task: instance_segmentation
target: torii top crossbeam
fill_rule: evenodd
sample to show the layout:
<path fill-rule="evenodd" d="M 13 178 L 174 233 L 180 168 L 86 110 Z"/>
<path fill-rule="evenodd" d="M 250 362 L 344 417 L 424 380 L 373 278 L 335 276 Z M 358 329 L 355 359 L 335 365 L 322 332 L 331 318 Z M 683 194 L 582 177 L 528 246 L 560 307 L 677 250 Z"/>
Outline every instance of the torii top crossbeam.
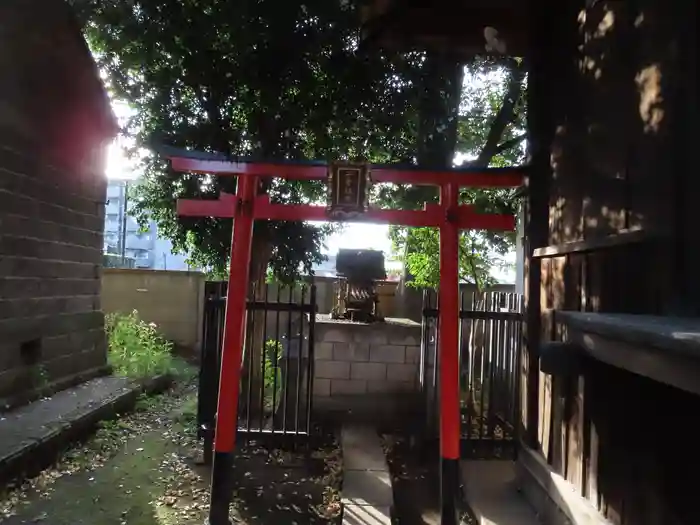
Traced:
<path fill-rule="evenodd" d="M 265 177 L 273 176 L 292 180 L 326 180 L 328 173 L 329 164 L 320 162 L 270 161 L 259 162 L 243 160 L 234 161 L 212 156 L 180 150 L 176 154 L 174 151 L 168 156 L 175 171 L 235 176 L 250 175 Z M 522 183 L 525 167 L 476 169 L 472 168 L 458 168 L 447 170 L 427 170 L 411 166 L 381 165 L 370 165 L 373 182 L 386 183 L 439 186 L 444 184 L 455 183 L 463 187 L 505 188 L 518 186 Z"/>
<path fill-rule="evenodd" d="M 255 162 L 243 160 L 226 160 L 219 155 L 171 149 L 166 152 L 175 171 L 242 177 L 276 177 L 295 180 L 328 180 L 332 167 L 325 163 L 313 162 Z M 521 186 L 524 175 L 524 168 L 423 170 L 410 166 L 371 165 L 366 167 L 373 183 L 387 183 L 440 186 L 498 188 L 509 188 Z M 361 213 L 342 219 L 348 222 L 365 222 L 418 227 L 439 227 L 445 219 L 445 208 L 443 204 L 428 204 L 421 210 L 404 210 L 368 208 Z M 254 219 L 319 221 L 334 220 L 326 206 L 273 204 L 266 195 L 256 196 L 253 208 Z M 222 193 L 218 200 L 179 199 L 177 210 L 180 216 L 206 216 L 222 218 L 233 218 L 237 212 L 238 200 L 234 195 Z M 513 230 L 515 224 L 513 215 L 477 213 L 469 205 L 460 205 L 454 210 L 454 219 L 459 229 Z"/>

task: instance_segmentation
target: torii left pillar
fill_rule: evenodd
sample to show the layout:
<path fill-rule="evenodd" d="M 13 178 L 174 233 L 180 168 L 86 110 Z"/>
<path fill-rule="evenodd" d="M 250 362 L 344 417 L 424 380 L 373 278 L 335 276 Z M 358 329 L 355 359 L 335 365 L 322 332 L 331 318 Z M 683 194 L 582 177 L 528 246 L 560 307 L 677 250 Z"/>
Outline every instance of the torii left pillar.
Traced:
<path fill-rule="evenodd" d="M 245 319 L 253 229 L 254 224 L 253 207 L 258 179 L 253 176 L 238 177 L 231 249 L 229 275 L 225 311 L 225 324 L 219 384 L 231 383 L 234 387 L 227 389 L 232 395 L 218 395 L 217 414 L 217 422 L 215 426 L 214 453 L 212 472 L 209 525 L 224 525 L 229 523 L 229 509 L 232 496 L 231 477 L 230 472 L 233 467 L 233 455 L 238 424 L 236 415 L 239 398 L 240 371 L 245 331 Z"/>

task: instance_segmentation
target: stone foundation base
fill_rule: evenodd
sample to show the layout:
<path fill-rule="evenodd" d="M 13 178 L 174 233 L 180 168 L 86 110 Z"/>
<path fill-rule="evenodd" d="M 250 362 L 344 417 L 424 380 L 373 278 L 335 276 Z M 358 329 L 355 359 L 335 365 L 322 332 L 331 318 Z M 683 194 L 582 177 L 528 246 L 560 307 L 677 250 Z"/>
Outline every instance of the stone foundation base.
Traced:
<path fill-rule="evenodd" d="M 365 324 L 334 320 L 320 315 L 316 323 L 314 377 L 314 410 L 346 420 L 351 419 L 371 423 L 399 421 L 414 414 L 421 406 L 418 385 L 420 353 L 421 328 L 419 324 L 408 320 L 388 319 L 384 322 Z"/>

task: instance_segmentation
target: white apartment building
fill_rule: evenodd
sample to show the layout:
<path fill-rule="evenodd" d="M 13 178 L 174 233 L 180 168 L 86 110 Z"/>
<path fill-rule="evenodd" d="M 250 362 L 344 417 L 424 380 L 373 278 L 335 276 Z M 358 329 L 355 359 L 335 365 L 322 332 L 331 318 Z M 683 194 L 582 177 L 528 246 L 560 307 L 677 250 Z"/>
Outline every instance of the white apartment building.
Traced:
<path fill-rule="evenodd" d="M 172 244 L 169 239 L 159 237 L 156 224 L 152 221 L 146 231 L 142 231 L 136 221 L 129 213 L 130 206 L 129 199 L 129 185 L 134 183 L 128 180 L 119 180 L 111 179 L 107 187 L 104 235 L 104 252 L 120 255 L 134 259 L 136 268 L 141 268 L 163 270 L 177 270 L 186 271 L 190 269 L 186 261 L 186 256 L 172 253 Z"/>

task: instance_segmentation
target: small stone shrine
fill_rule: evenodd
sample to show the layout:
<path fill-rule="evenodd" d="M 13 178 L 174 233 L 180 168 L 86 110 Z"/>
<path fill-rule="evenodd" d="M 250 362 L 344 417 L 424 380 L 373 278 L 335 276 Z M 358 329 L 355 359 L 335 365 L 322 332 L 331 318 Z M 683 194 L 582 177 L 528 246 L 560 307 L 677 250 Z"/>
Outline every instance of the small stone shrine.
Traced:
<path fill-rule="evenodd" d="M 385 269 L 383 252 L 374 250 L 362 250 L 340 249 L 336 257 L 336 272 L 338 277 L 335 286 L 335 299 L 330 318 L 369 323 L 382 320 L 382 316 L 378 310 L 378 304 L 379 298 L 376 287 L 377 281 L 386 279 L 387 274 Z"/>
<path fill-rule="evenodd" d="M 345 419 L 350 416 L 372 422 L 382 422 L 403 417 L 419 406 L 417 402 L 421 347 L 421 325 L 408 319 L 385 319 L 380 310 L 377 283 L 387 278 L 382 251 L 341 249 L 336 256 L 336 270 L 338 277 L 335 287 L 334 305 L 330 315 L 317 315 L 315 327 L 314 407 L 322 411 L 337 413 Z"/>

